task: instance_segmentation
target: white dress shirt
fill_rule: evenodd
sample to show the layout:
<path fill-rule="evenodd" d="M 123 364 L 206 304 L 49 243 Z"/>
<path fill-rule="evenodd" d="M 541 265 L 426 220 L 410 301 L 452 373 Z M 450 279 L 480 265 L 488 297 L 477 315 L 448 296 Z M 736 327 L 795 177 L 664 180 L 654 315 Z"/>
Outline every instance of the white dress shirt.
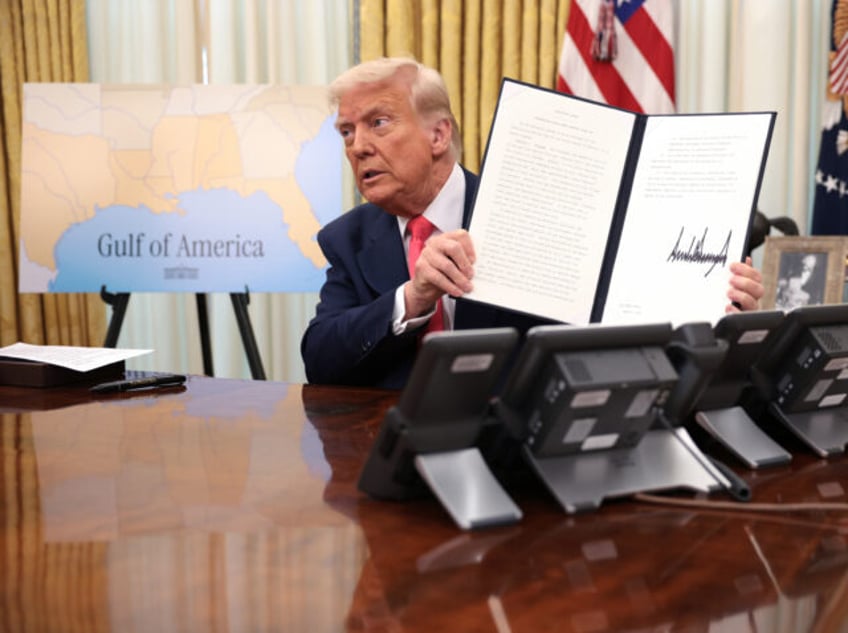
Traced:
<path fill-rule="evenodd" d="M 452 171 L 444 185 L 436 197 L 422 214 L 435 226 L 432 236 L 459 229 L 462 225 L 466 184 L 463 172 L 459 164 L 455 163 Z M 427 314 L 404 321 L 405 305 L 402 285 L 396 289 L 392 323 L 393 331 L 397 336 L 410 328 L 418 327 L 428 320 L 435 311 L 435 308 Z M 443 302 L 444 326 L 446 330 L 452 329 L 456 300 L 444 295 Z M 409 218 L 397 217 L 398 227 L 404 243 L 404 248 L 407 254 L 410 238 L 405 231 Z"/>

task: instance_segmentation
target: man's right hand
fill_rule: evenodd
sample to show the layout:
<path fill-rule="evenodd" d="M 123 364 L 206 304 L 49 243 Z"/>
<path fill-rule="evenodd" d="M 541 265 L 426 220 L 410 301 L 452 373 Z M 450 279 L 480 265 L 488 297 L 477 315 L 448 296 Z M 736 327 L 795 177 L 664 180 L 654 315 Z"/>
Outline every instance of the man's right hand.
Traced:
<path fill-rule="evenodd" d="M 472 290 L 473 265 L 476 258 L 474 248 L 468 231 L 461 229 L 431 237 L 426 243 L 416 263 L 413 277 L 404 287 L 406 319 L 414 318 L 431 310 L 438 300 L 445 294 L 458 297 Z"/>

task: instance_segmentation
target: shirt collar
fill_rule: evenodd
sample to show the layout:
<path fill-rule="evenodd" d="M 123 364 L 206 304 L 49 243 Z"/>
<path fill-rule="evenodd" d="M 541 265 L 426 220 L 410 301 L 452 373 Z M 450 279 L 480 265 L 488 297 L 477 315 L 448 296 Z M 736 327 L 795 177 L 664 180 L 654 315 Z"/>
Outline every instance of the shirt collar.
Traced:
<path fill-rule="evenodd" d="M 460 164 L 455 163 L 450 175 L 438 194 L 425 210 L 423 214 L 436 228 L 440 233 L 449 232 L 461 228 L 464 206 L 466 182 Z M 399 230 L 403 236 L 409 218 L 398 217 Z"/>

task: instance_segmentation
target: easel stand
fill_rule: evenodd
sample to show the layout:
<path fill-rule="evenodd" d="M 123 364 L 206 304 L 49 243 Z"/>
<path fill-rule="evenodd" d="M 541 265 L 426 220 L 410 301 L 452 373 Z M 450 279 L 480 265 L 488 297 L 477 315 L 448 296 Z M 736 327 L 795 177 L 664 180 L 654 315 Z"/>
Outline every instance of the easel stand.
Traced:
<path fill-rule="evenodd" d="M 247 309 L 249 302 L 248 289 L 243 293 L 229 293 L 253 380 L 265 380 L 266 378 Z M 109 293 L 103 285 L 100 294 L 102 300 L 113 308 L 103 347 L 116 347 L 129 299 L 131 293 Z M 210 376 L 214 375 L 206 298 L 205 294 L 196 292 L 196 299 L 204 374 Z"/>
<path fill-rule="evenodd" d="M 729 487 L 730 483 L 726 478 L 697 447 L 685 429 L 679 427 L 674 430 L 658 429 L 649 431 L 635 447 L 623 449 L 603 450 L 564 456 L 536 458 L 528 448 L 524 448 L 526 458 L 538 475 L 568 514 L 598 509 L 604 499 L 629 495 L 641 492 L 685 488 L 708 492 Z"/>
<path fill-rule="evenodd" d="M 822 458 L 826 458 L 843 453 L 848 443 L 848 407 L 841 407 L 825 408 L 813 411 L 795 412 L 785 412 L 776 404 L 772 402 L 769 406 L 769 412 L 780 421 Z"/>
<path fill-rule="evenodd" d="M 791 459 L 791 455 L 759 428 L 741 406 L 730 407 L 696 412 L 695 420 L 727 449 L 735 455 L 751 469 L 788 463 Z"/>
<path fill-rule="evenodd" d="M 104 347 L 112 348 L 116 347 L 126 310 L 130 297 L 130 293 L 111 293 L 107 292 L 106 287 L 102 285 L 100 295 L 102 300 L 113 307 L 112 313 L 105 340 Z"/>

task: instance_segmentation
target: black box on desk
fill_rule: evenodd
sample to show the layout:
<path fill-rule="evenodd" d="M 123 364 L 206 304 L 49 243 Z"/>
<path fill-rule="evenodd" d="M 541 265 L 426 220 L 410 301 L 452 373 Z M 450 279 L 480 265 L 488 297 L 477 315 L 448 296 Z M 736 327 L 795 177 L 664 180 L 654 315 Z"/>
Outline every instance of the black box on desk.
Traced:
<path fill-rule="evenodd" d="M 536 456 L 545 457 L 596 450 L 631 447 L 638 443 L 654 422 L 655 408 L 665 402 L 678 376 L 661 346 L 588 350 L 556 353 L 544 369 L 533 394 L 534 407 L 530 415 L 527 444 Z"/>
<path fill-rule="evenodd" d="M 834 406 L 845 406 L 848 393 L 848 324 L 813 326 L 806 328 L 798 338 L 785 356 L 774 377 L 777 393 L 776 403 L 786 411 L 805 411 Z"/>
<path fill-rule="evenodd" d="M 38 361 L 8 358 L 0 358 L 0 385 L 32 387 L 56 387 L 70 384 L 86 382 L 99 382 L 124 378 L 125 364 L 123 360 L 88 371 L 79 371 Z"/>

